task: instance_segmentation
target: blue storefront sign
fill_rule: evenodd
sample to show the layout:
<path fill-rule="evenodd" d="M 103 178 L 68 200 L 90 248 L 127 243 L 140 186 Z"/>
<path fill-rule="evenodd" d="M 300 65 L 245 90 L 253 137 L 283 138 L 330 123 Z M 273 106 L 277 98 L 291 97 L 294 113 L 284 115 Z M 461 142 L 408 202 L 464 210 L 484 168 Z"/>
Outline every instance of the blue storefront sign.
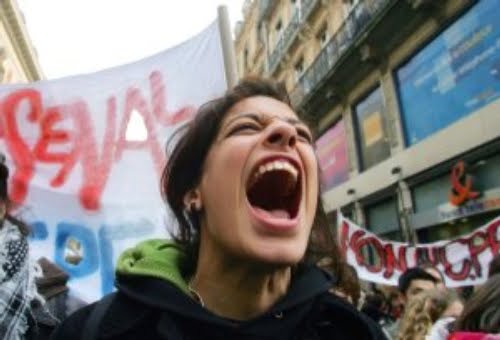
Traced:
<path fill-rule="evenodd" d="M 401 109 L 407 145 L 412 145 L 463 117 L 500 98 L 500 1 L 492 0 L 482 0 L 477 3 L 463 16 L 444 31 L 405 64 L 396 71 Z"/>

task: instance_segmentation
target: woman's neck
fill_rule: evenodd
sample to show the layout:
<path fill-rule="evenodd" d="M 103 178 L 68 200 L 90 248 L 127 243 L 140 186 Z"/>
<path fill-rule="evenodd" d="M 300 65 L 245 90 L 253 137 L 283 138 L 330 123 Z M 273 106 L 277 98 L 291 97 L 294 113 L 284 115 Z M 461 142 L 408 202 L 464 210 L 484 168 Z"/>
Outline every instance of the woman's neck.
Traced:
<path fill-rule="evenodd" d="M 264 313 L 282 297 L 287 293 L 291 279 L 291 268 L 287 267 L 263 269 L 262 265 L 246 265 L 240 261 L 226 261 L 221 257 L 215 256 L 205 257 L 200 253 L 197 265 L 197 269 L 190 281 L 190 287 L 199 297 L 207 309 L 220 316 L 237 320 L 246 320 Z"/>

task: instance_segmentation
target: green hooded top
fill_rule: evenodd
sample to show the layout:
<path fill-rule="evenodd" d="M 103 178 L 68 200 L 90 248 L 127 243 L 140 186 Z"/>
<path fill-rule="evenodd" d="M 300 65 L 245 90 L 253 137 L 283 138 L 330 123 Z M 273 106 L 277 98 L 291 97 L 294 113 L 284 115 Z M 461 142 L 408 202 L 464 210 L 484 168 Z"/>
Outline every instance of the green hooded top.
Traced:
<path fill-rule="evenodd" d="M 163 279 L 168 281 L 182 291 L 189 295 L 188 284 L 181 274 L 180 268 L 182 263 L 186 260 L 186 255 L 183 250 L 182 246 L 178 245 L 174 241 L 162 239 L 150 239 L 137 244 L 135 247 L 128 249 L 121 254 L 117 262 L 116 273 L 122 275 L 131 275 L 148 276 Z"/>
<path fill-rule="evenodd" d="M 182 277 L 181 270 L 187 258 L 182 246 L 167 240 L 154 239 L 142 242 L 135 247 L 126 251 L 118 258 L 116 286 L 120 294 L 110 295 L 111 299 L 102 300 L 99 304 L 92 304 L 72 314 L 52 335 L 52 339 L 57 340 L 82 338 L 82 325 L 91 325 L 85 330 L 96 330 L 100 339 L 120 340 L 129 339 L 169 339 L 173 340 L 190 339 L 311 339 L 325 340 L 334 337 L 338 339 L 385 339 L 379 328 L 350 305 L 328 292 L 332 285 L 332 277 L 315 266 L 304 264 L 298 267 L 289 288 L 288 293 L 265 312 L 249 320 L 232 320 L 218 315 L 203 307 L 189 292 L 186 280 Z M 95 325 L 96 315 L 102 319 L 97 319 L 98 328 L 90 328 Z"/>

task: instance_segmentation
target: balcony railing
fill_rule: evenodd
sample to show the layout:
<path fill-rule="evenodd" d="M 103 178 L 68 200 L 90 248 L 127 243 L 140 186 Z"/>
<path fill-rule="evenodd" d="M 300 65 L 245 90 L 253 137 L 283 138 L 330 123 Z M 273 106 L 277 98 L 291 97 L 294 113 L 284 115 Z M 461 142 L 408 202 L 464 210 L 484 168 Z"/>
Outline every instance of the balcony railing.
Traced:
<path fill-rule="evenodd" d="M 270 56 L 269 61 L 269 73 L 273 72 L 279 63 L 284 52 L 288 47 L 291 42 L 292 38 L 294 37 L 298 30 L 300 23 L 299 11 L 296 10 L 289 23 L 276 44 L 273 51 Z"/>
<path fill-rule="evenodd" d="M 354 43 L 370 24 L 378 15 L 382 9 L 386 7 L 392 0 L 377 0 L 375 1 L 360 1 L 351 11 L 338 30 L 324 47 L 309 68 L 307 69 L 299 80 L 291 94 L 291 98 L 294 105 L 298 105 L 312 90 L 318 83 L 323 80 L 328 73 L 343 55 Z"/>
<path fill-rule="evenodd" d="M 269 67 L 268 71 L 270 75 L 273 73 L 286 52 L 297 35 L 303 22 L 305 22 L 318 0 L 302 0 L 301 10 L 295 9 L 292 18 L 281 36 L 274 48 L 274 49 L 269 58 Z"/>

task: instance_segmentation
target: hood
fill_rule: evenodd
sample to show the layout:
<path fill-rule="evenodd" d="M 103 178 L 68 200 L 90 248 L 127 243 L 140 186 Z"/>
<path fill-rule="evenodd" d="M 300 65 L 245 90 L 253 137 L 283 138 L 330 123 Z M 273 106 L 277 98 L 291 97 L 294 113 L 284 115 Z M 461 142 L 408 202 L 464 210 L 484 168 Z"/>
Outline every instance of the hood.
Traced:
<path fill-rule="evenodd" d="M 149 240 L 140 243 L 135 247 L 124 252 L 119 258 L 116 273 L 116 285 L 119 291 L 131 298 L 154 308 L 170 311 L 183 316 L 200 319 L 205 321 L 231 324 L 231 320 L 227 320 L 217 316 L 201 306 L 191 297 L 186 280 L 182 276 L 180 269 L 186 258 L 181 246 L 171 241 L 161 240 Z M 265 315 L 272 315 L 281 313 L 314 298 L 314 297 L 327 292 L 333 283 L 332 276 L 316 267 L 302 264 L 295 272 L 288 292 L 285 297 L 278 301 Z"/>
<path fill-rule="evenodd" d="M 203 338 L 227 338 L 270 339 L 275 340 L 296 338 L 298 332 L 306 334 L 318 334 L 315 327 L 334 327 L 337 339 L 384 339 L 376 325 L 358 312 L 346 302 L 328 292 L 334 281 L 331 275 L 315 266 L 304 264 L 299 265 L 294 271 L 289 290 L 286 295 L 266 312 L 254 318 L 243 321 L 232 320 L 217 315 L 201 306 L 189 293 L 186 281 L 180 273 L 186 257 L 180 246 L 172 242 L 161 240 L 144 241 L 136 247 L 125 252 L 118 261 L 116 283 L 119 293 L 125 297 L 117 301 L 130 301 L 134 306 L 131 313 L 133 319 L 145 319 L 158 318 L 157 329 L 161 334 L 167 334 L 169 339 L 180 339 L 184 337 L 171 335 L 192 332 Z M 123 319 L 116 313 L 110 313 L 113 323 L 116 327 L 112 332 L 117 334 L 134 323 Z"/>
<path fill-rule="evenodd" d="M 182 275 L 180 270 L 181 264 L 186 258 L 185 254 L 181 246 L 172 241 L 159 239 L 152 239 L 140 243 L 122 253 L 119 258 L 117 263 L 116 270 L 117 277 L 147 277 L 159 279 L 167 282 L 172 285 L 185 294 L 189 295 L 188 285 Z"/>

